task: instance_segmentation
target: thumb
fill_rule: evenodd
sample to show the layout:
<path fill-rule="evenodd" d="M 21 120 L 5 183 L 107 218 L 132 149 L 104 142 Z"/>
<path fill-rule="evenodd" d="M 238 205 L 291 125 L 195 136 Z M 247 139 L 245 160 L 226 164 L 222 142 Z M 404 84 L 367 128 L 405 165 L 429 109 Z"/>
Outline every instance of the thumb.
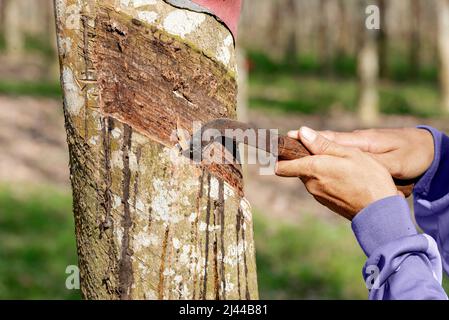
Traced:
<path fill-rule="evenodd" d="M 319 155 L 328 155 L 342 157 L 346 156 L 348 153 L 348 148 L 342 146 L 332 141 L 327 139 L 323 136 L 314 130 L 307 127 L 301 127 L 299 131 L 290 131 L 288 134 L 291 138 L 300 139 L 303 144 L 307 147 L 312 154 Z"/>

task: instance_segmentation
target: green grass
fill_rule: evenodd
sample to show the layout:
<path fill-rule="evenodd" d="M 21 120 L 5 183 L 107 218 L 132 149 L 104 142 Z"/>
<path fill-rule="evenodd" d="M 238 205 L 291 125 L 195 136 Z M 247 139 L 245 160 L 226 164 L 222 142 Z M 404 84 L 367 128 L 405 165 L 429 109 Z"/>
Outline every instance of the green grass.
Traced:
<path fill-rule="evenodd" d="M 45 57 L 49 60 L 57 58 L 56 57 L 56 53 L 50 43 L 50 39 L 47 36 L 31 36 L 27 35 L 25 38 L 25 51 L 30 52 L 34 52 L 40 54 Z M 51 38 L 52 41 L 54 39 L 52 38 Z"/>
<path fill-rule="evenodd" d="M 250 107 L 269 109 L 278 109 L 285 112 L 298 112 L 308 114 L 321 113 L 327 111 L 332 103 L 338 101 L 345 106 L 346 109 L 351 109 L 355 102 L 356 86 L 350 81 L 327 81 L 317 77 L 299 78 L 281 74 L 276 74 L 269 76 L 250 76 Z"/>
<path fill-rule="evenodd" d="M 368 295 L 361 272 L 366 258 L 356 241 L 348 221 L 338 221 L 326 222 L 301 212 L 305 217 L 301 224 L 294 225 L 267 220 L 255 212 L 254 216 L 258 279 L 260 296 L 263 299 L 367 299 Z M 443 281 L 443 288 L 449 293 L 449 278 L 444 274 Z"/>
<path fill-rule="evenodd" d="M 280 299 L 284 298 L 293 299 L 367 299 L 367 292 L 361 273 L 361 269 L 365 259 L 363 253 L 357 244 L 348 223 L 342 221 L 329 223 L 307 215 L 300 225 L 292 225 L 265 220 L 256 213 L 254 214 L 255 220 L 255 234 L 259 288 L 261 298 L 272 299 Z"/>
<path fill-rule="evenodd" d="M 252 63 L 253 68 L 253 72 L 260 74 L 282 73 L 292 75 L 313 75 L 317 76 L 330 75 L 342 78 L 356 78 L 357 74 L 357 58 L 355 55 L 337 54 L 324 65 L 319 60 L 319 54 L 315 52 L 303 53 L 298 56 L 288 56 L 279 61 L 275 61 L 263 52 L 253 51 L 248 51 L 248 57 Z M 415 82 L 438 83 L 438 64 L 435 62 L 422 64 L 416 72 L 413 66 L 409 65 L 407 51 L 390 50 L 387 61 L 387 75 L 388 80 L 396 82 L 408 82 L 412 80 Z"/>
<path fill-rule="evenodd" d="M 357 101 L 357 95 L 358 89 L 356 80 L 348 78 L 331 78 L 315 76 L 298 76 L 281 73 L 274 73 L 267 75 L 255 73 L 250 75 L 250 107 L 273 111 L 278 111 L 287 113 L 296 112 L 306 114 L 326 114 L 336 105 L 349 112 L 354 112 Z M 412 115 L 420 117 L 431 117 L 440 115 L 438 88 L 434 84 L 414 83 L 400 83 L 382 82 L 379 87 L 381 112 L 387 114 L 393 114 Z"/>
<path fill-rule="evenodd" d="M 276 62 L 262 53 L 254 52 L 249 52 L 249 57 L 251 61 L 250 84 L 250 107 L 286 113 L 296 112 L 306 114 L 327 114 L 334 106 L 338 106 L 344 110 L 354 112 L 357 104 L 358 86 L 356 78 L 356 58 L 343 55 L 338 56 L 329 63 L 330 70 L 324 70 L 317 59 L 316 55 L 305 55 Z M 433 65 L 423 65 L 415 78 L 411 76 L 411 71 L 403 55 L 395 54 L 389 58 L 389 79 L 380 82 L 379 89 L 381 112 L 387 114 L 413 115 L 419 117 L 436 117 L 441 115 L 439 92 L 437 77 L 437 67 Z"/>
<path fill-rule="evenodd" d="M 73 291 L 65 289 L 66 270 L 67 265 L 76 265 L 77 261 L 74 234 L 74 225 L 71 204 L 71 197 L 52 188 L 42 188 L 38 190 L 28 190 L 23 188 L 19 191 L 0 186 L 0 299 L 79 299 L 79 291 Z"/>
<path fill-rule="evenodd" d="M 25 35 L 24 44 L 24 50 L 27 52 L 40 54 L 48 60 L 56 58 L 56 53 L 50 42 L 54 39 L 52 35 L 41 35 L 37 36 Z M 0 53 L 6 51 L 5 35 L 1 32 L 0 33 Z"/>
<path fill-rule="evenodd" d="M 303 212 L 304 218 L 300 224 L 288 224 L 275 221 L 255 211 L 254 216 L 258 277 L 260 296 L 267 299 L 366 299 L 367 293 L 361 274 L 361 268 L 365 259 L 352 234 L 349 224 L 343 220 L 328 222 L 313 217 Z M 0 186 L 0 299 L 80 299 L 79 291 L 65 289 L 66 271 L 67 265 L 77 265 L 76 250 L 70 192 L 62 192 L 50 187 L 42 187 L 38 189 Z M 449 280 L 445 279 L 445 288 L 449 291 Z"/>
<path fill-rule="evenodd" d="M 0 94 L 19 96 L 27 96 L 48 97 L 53 98 L 62 97 L 61 88 L 59 83 L 45 82 L 47 81 L 39 82 L 27 82 L 4 80 L 0 80 Z"/>

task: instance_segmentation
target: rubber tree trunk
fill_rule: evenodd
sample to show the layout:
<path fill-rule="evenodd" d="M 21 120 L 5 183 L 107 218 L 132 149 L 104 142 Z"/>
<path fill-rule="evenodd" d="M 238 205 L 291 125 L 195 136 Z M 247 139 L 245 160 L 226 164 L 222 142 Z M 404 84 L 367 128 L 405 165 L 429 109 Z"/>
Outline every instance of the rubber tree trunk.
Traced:
<path fill-rule="evenodd" d="M 411 77 L 415 79 L 419 76 L 421 64 L 420 65 L 421 51 L 421 40 L 420 36 L 421 22 L 421 7 L 420 0 L 413 0 L 410 2 L 411 20 L 410 40 L 409 53 L 409 61 L 410 71 Z"/>
<path fill-rule="evenodd" d="M 358 54 L 358 76 L 359 86 L 358 109 L 358 114 L 360 121 L 363 126 L 371 126 L 377 124 L 379 116 L 379 99 L 377 85 L 378 81 L 379 63 L 375 30 L 365 30 L 361 48 Z"/>
<path fill-rule="evenodd" d="M 192 131 L 192 120 L 205 121 L 220 117 L 236 117 L 236 78 L 233 39 L 228 29 L 211 15 L 175 8 L 160 0 L 135 1 L 125 0 L 55 0 L 58 41 L 67 136 L 70 153 L 70 166 L 82 295 L 86 299 L 258 299 L 251 210 L 243 194 L 241 172 L 231 165 L 196 165 L 180 155 L 174 145 L 183 137 L 182 130 Z"/>
<path fill-rule="evenodd" d="M 284 55 L 284 59 L 290 67 L 295 68 L 297 64 L 299 50 L 297 40 L 297 31 L 296 33 L 298 16 L 297 9 L 297 2 L 294 0 L 287 0 L 284 7 L 284 18 L 286 19 L 287 31 L 286 29 L 287 37 L 286 35 L 287 43 L 285 49 Z"/>
<path fill-rule="evenodd" d="M 270 44 L 270 50 L 267 52 L 271 52 L 278 61 L 286 57 L 283 56 L 281 51 L 282 45 L 281 41 L 282 39 L 280 33 L 282 29 L 282 4 L 283 4 L 282 0 L 277 0 L 270 3 L 269 7 L 270 13 L 269 26 L 267 34 L 268 34 L 268 40 Z"/>
<path fill-rule="evenodd" d="M 332 51 L 329 31 L 328 18 L 329 0 L 319 0 L 318 9 L 321 17 L 318 21 L 318 31 L 317 29 L 318 37 L 318 48 L 319 60 L 321 71 L 325 74 L 330 74 L 332 67 Z"/>
<path fill-rule="evenodd" d="M 440 62 L 440 79 L 442 102 L 442 108 L 444 112 L 449 113 L 449 0 L 438 0 L 438 46 Z"/>
<path fill-rule="evenodd" d="M 21 12 L 21 19 L 26 22 L 21 25 L 23 31 L 26 35 L 37 38 L 43 38 L 47 33 L 46 27 L 47 25 L 47 12 L 49 5 L 53 1 L 49 0 L 18 0 L 23 2 L 23 9 Z"/>
<path fill-rule="evenodd" d="M 22 27 L 23 20 L 21 18 L 21 14 L 23 10 L 23 0 L 6 0 L 4 4 L 4 32 L 6 51 L 9 57 L 15 59 L 20 60 L 24 50 L 25 40 L 25 36 Z"/>
<path fill-rule="evenodd" d="M 350 20 L 349 13 L 350 15 L 349 8 L 350 4 L 345 0 L 338 0 L 337 4 L 338 8 L 338 33 L 336 37 L 337 38 L 336 45 L 337 46 L 336 50 L 337 56 L 341 58 L 348 57 L 351 53 L 350 42 L 351 36 L 351 29 L 349 25 L 349 18 Z"/>
<path fill-rule="evenodd" d="M 4 31 L 4 14 L 5 4 L 5 0 L 0 0 L 0 32 L 3 33 Z"/>

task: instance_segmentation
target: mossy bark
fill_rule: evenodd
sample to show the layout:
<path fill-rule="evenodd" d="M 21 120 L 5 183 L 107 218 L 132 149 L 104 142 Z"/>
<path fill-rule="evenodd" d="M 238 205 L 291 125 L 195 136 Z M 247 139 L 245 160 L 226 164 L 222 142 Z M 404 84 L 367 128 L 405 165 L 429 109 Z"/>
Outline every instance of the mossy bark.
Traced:
<path fill-rule="evenodd" d="M 82 296 L 88 299 L 258 299 L 251 212 L 243 193 L 241 172 L 233 165 L 198 165 L 181 156 L 175 147 L 180 129 L 192 132 L 192 121 L 205 121 L 219 117 L 235 117 L 236 93 L 236 78 L 233 39 L 227 28 L 210 15 L 175 8 L 160 0 L 135 1 L 131 0 L 55 0 L 58 42 L 64 100 L 64 109 L 70 157 L 70 165 Z"/>

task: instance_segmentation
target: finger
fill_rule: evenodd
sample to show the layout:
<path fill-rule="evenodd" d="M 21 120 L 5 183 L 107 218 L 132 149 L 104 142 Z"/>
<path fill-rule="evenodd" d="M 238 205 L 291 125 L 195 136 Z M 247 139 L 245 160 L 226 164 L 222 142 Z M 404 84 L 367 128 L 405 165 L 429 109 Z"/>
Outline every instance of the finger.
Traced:
<path fill-rule="evenodd" d="M 292 130 L 288 132 L 287 135 L 291 138 L 298 140 L 300 140 L 299 130 Z"/>
<path fill-rule="evenodd" d="M 347 147 L 343 146 L 325 138 L 317 132 L 307 127 L 302 127 L 299 131 L 299 136 L 301 141 L 313 154 L 318 155 L 329 155 L 333 156 L 342 157 L 347 156 L 352 151 Z"/>
<path fill-rule="evenodd" d="M 313 164 L 314 160 L 312 155 L 308 157 L 305 157 L 298 159 L 287 161 L 278 161 L 276 164 L 275 171 L 276 175 L 283 177 L 298 177 L 302 179 L 312 177 L 315 165 Z"/>
<path fill-rule="evenodd" d="M 327 139 L 333 141 L 335 140 L 335 135 L 338 133 L 328 130 L 324 131 L 316 131 Z M 292 130 L 287 133 L 289 137 L 290 137 L 294 139 L 300 140 L 300 130 Z"/>
<path fill-rule="evenodd" d="M 336 172 L 335 169 L 342 165 L 340 161 L 341 159 L 333 156 L 323 155 L 314 155 L 292 160 L 287 160 L 277 161 L 275 171 L 276 175 L 286 177 L 299 177 L 303 182 L 308 180 L 311 178 L 315 178 L 319 176 L 327 176 Z"/>
<path fill-rule="evenodd" d="M 371 148 L 372 143 L 365 131 L 346 132 L 322 131 L 318 132 L 328 139 L 334 142 L 344 146 L 358 148 L 363 151 L 368 152 Z"/>
<path fill-rule="evenodd" d="M 329 130 L 325 130 L 323 131 L 316 131 L 320 134 L 329 140 L 334 141 L 335 141 L 335 136 L 339 133 Z"/>

